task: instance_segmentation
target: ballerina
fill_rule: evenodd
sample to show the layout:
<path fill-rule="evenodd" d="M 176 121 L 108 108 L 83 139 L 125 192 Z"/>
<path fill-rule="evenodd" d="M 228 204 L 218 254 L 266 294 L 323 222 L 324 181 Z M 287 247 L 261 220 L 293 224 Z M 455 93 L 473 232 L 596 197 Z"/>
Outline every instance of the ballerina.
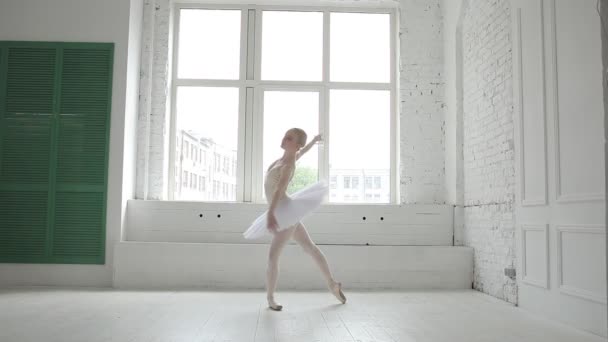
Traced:
<path fill-rule="evenodd" d="M 276 302 L 274 296 L 279 274 L 279 257 L 285 245 L 292 238 L 312 257 L 319 267 L 327 283 L 328 288 L 343 305 L 347 301 L 341 289 L 341 284 L 333 278 L 327 260 L 322 252 L 311 239 L 304 225 L 299 220 L 319 205 L 328 188 L 323 182 L 317 183 L 290 196 L 286 196 L 286 190 L 295 170 L 295 161 L 302 157 L 312 146 L 321 140 L 321 135 L 315 136 L 310 143 L 306 144 L 307 136 L 303 129 L 293 128 L 286 132 L 282 140 L 281 147 L 284 151 L 283 156 L 272 163 L 267 170 L 264 185 L 266 198 L 270 205 L 268 211 L 259 217 L 247 230 L 243 235 L 247 238 L 257 238 L 267 233 L 273 234 L 268 257 L 267 274 L 267 299 L 269 308 L 276 311 L 282 310 L 282 305 Z"/>

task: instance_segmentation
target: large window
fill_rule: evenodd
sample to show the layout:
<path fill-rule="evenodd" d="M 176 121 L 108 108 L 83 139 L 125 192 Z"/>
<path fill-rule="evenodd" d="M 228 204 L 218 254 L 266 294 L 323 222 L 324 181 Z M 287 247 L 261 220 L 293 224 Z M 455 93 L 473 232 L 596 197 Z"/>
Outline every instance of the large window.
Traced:
<path fill-rule="evenodd" d="M 308 133 L 309 140 L 317 134 L 323 134 L 323 142 L 311 150 L 297 162 L 297 169 L 288 191 L 292 193 L 319 180 L 332 181 L 327 201 L 331 203 L 391 203 L 397 200 L 396 119 L 395 15 L 392 9 L 300 8 L 288 7 L 240 6 L 177 4 L 174 8 L 173 46 L 171 94 L 171 115 L 170 198 L 180 200 L 264 202 L 263 177 L 270 163 L 282 156 L 281 139 L 286 130 L 293 127 L 300 127 Z"/>

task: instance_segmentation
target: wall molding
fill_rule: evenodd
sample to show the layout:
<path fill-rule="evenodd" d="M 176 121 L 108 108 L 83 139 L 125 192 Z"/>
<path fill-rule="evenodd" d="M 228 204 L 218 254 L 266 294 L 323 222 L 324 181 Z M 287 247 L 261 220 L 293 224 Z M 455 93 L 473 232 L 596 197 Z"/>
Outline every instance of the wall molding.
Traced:
<path fill-rule="evenodd" d="M 546 94 L 545 53 L 544 48 L 545 44 L 544 25 L 544 0 L 538 1 L 540 8 L 540 17 L 539 30 L 541 42 L 541 52 L 540 56 L 542 93 L 542 99 L 541 103 L 543 127 L 543 193 L 542 197 L 534 198 L 526 198 L 525 186 L 526 182 L 524 122 L 523 66 L 523 62 L 522 26 L 521 22 L 522 14 L 521 8 L 516 8 L 516 32 L 517 60 L 514 64 L 516 68 L 516 72 L 519 77 L 519 82 L 516 82 L 516 93 L 518 97 L 517 101 L 519 108 L 517 115 L 518 117 L 519 141 L 520 147 L 519 160 L 521 167 L 520 191 L 521 191 L 521 207 L 534 206 L 543 206 L 548 204 L 548 181 L 547 172 L 548 168 L 547 153 L 547 123 L 546 104 L 547 98 Z"/>
<path fill-rule="evenodd" d="M 593 224 L 586 225 L 568 224 L 566 225 L 557 225 L 556 230 L 557 267 L 557 272 L 558 286 L 561 293 L 585 299 L 602 304 L 607 304 L 607 297 L 605 292 L 598 293 L 575 287 L 566 285 L 563 284 L 563 264 L 562 233 L 566 232 L 578 234 L 587 234 L 606 235 L 606 227 L 602 225 L 591 225 Z"/>
<path fill-rule="evenodd" d="M 556 0 L 550 0 L 551 22 L 551 39 L 552 45 L 551 50 L 552 56 L 553 92 L 554 116 L 555 159 L 555 196 L 556 202 L 561 203 L 583 202 L 600 201 L 605 200 L 605 193 L 584 193 L 562 194 L 560 146 L 560 124 L 559 96 L 558 73 L 557 40 L 557 27 Z"/>
<path fill-rule="evenodd" d="M 549 233 L 548 224 L 521 224 L 521 253 L 522 257 L 521 261 L 522 277 L 522 282 L 531 285 L 546 289 L 549 289 L 550 278 L 549 251 Z M 539 231 L 544 233 L 544 244 L 545 248 L 544 259 L 545 270 L 543 279 L 528 277 L 526 265 L 527 260 L 526 249 L 527 244 L 526 237 L 526 231 Z"/>

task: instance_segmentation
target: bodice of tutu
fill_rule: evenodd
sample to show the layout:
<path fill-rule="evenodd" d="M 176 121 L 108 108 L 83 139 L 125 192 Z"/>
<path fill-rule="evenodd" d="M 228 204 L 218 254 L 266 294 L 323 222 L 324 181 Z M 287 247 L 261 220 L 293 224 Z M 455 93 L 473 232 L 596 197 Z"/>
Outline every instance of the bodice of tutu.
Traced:
<path fill-rule="evenodd" d="M 266 200 L 270 203 L 278 186 L 281 174 L 281 168 L 282 164 L 274 165 L 271 169 L 267 171 L 265 178 L 264 184 L 264 188 L 266 197 Z M 294 172 L 293 173 L 293 169 L 289 178 L 290 180 L 293 176 Z"/>

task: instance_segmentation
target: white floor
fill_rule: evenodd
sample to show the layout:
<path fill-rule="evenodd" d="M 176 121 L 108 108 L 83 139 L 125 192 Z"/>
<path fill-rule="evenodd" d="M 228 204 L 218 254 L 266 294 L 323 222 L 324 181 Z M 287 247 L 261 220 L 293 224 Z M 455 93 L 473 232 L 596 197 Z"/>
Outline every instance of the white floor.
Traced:
<path fill-rule="evenodd" d="M 283 312 L 270 311 L 266 306 L 264 292 L 150 291 L 134 291 L 107 289 L 29 287 L 25 288 L 0 288 L 0 342 L 25 341 L 77 341 L 81 342 L 108 341 L 132 342 L 149 341 L 307 341 L 387 341 L 410 342 L 440 341 L 493 342 L 512 341 L 593 342 L 605 339 L 536 317 L 506 303 L 472 290 L 451 291 L 354 292 L 345 290 L 349 302 L 342 306 L 327 292 L 279 292 L 276 297 L 285 307 Z"/>

